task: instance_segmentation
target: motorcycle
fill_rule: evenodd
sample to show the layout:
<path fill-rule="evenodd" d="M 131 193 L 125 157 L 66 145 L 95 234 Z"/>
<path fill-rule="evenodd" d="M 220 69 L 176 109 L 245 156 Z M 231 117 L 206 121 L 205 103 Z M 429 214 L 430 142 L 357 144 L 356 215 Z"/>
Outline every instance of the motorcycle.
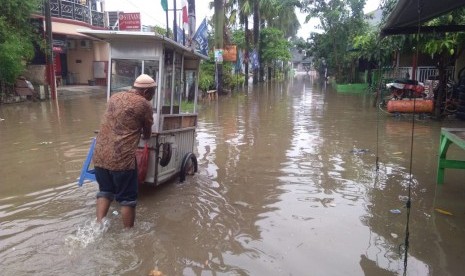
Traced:
<path fill-rule="evenodd" d="M 397 79 L 392 82 L 386 84 L 386 88 L 390 91 L 391 99 L 400 100 L 406 98 L 426 98 L 427 94 L 425 92 L 425 85 L 421 82 L 413 80 L 405 79 Z"/>

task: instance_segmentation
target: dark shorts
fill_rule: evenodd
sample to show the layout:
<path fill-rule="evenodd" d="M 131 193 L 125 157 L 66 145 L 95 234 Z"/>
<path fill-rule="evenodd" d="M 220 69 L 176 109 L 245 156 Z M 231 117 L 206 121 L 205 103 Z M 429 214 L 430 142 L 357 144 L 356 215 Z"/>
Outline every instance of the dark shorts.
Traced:
<path fill-rule="evenodd" d="M 138 188 L 138 179 L 137 170 L 113 171 L 98 167 L 95 167 L 95 174 L 99 187 L 99 191 L 97 194 L 97 198 L 103 197 L 108 199 L 112 201 L 114 199 L 122 205 L 125 206 L 136 206 L 137 202 Z"/>

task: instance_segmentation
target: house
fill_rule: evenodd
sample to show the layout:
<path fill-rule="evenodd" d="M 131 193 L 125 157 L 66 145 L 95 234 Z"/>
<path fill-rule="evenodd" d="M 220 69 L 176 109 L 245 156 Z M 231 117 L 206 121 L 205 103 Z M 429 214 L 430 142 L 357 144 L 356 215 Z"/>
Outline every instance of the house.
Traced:
<path fill-rule="evenodd" d="M 87 84 L 95 81 L 102 85 L 106 85 L 106 67 L 109 52 L 106 44 L 78 32 L 79 29 L 95 30 L 102 29 L 107 29 L 104 8 L 104 2 L 97 0 L 50 0 L 50 6 L 53 46 L 53 56 L 55 76 L 57 85 Z M 46 55 L 42 49 L 37 44 L 34 58 L 28 66 L 28 71 L 24 74 L 31 82 L 39 84 L 47 84 Z M 44 26 L 46 26 L 44 5 L 42 5 L 37 12 L 32 16 L 31 21 L 37 32 L 45 37 L 45 31 Z"/>
<path fill-rule="evenodd" d="M 292 48 L 291 50 L 292 60 L 291 58 L 292 65 L 292 69 L 297 73 L 307 73 L 311 70 L 313 63 L 312 57 L 310 57 L 306 56 L 306 54 L 305 50 L 300 50 L 296 48 Z"/>
<path fill-rule="evenodd" d="M 417 1 L 399 0 L 387 19 L 381 30 L 381 36 L 391 35 L 423 33 L 437 33 L 465 31 L 465 26 L 456 25 L 450 26 L 424 26 L 423 23 L 464 6 L 465 0 L 444 0 L 442 1 L 428 0 L 423 1 L 422 6 L 421 13 L 419 14 Z M 419 56 L 417 61 L 416 80 L 423 81 L 431 75 L 437 75 L 437 71 L 436 66 L 437 62 L 426 56 Z M 460 70 L 454 70 L 462 68 L 465 63 L 465 57 L 462 51 L 458 51 L 463 54 L 457 58 L 448 71 L 449 78 L 457 79 Z M 397 59 L 397 65 L 401 67 L 406 65 L 414 60 L 412 56 L 408 57 L 399 57 Z M 412 67 L 404 67 L 404 71 L 412 76 Z M 429 59 L 429 66 L 422 68 L 424 63 Z"/>

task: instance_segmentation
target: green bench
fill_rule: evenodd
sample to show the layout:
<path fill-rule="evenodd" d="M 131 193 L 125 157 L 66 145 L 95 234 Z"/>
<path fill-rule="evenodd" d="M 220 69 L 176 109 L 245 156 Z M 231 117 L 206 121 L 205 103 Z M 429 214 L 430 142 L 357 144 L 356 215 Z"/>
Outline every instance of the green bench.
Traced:
<path fill-rule="evenodd" d="M 437 175 L 437 184 L 441 186 L 444 182 L 444 174 L 446 168 L 459 169 L 465 169 L 465 160 L 450 160 L 446 159 L 447 152 L 451 143 L 455 144 L 462 149 L 465 150 L 465 128 L 441 128 L 441 131 L 439 145 L 438 168 Z"/>

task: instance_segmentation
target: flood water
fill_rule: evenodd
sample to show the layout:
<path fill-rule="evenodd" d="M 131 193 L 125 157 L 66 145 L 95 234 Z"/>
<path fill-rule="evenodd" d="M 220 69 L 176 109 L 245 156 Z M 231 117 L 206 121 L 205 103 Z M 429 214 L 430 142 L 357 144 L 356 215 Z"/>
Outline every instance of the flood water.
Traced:
<path fill-rule="evenodd" d="M 440 127 L 465 127 L 464 123 L 449 119 L 439 122 L 427 118 L 395 117 L 373 108 L 371 94 L 339 94 L 308 77 L 302 76 L 288 82 L 267 84 L 204 103 L 200 109 L 195 152 L 199 162 L 199 172 L 184 183 L 176 181 L 156 188 L 144 187 L 140 192 L 135 229 L 123 231 L 118 206 L 114 203 L 109 211 L 108 224 L 100 229 L 94 224 L 96 183 L 87 183 L 78 188 L 77 180 L 90 143 L 105 108 L 105 93 L 96 92 L 79 96 L 60 96 L 58 101 L 0 105 L 0 275 L 148 275 L 153 269 L 167 275 L 402 275 L 404 271 L 404 256 L 407 216 L 405 202 L 410 186 L 412 202 L 409 219 L 409 243 L 406 275 L 461 275 L 465 269 L 465 171 L 446 170 L 445 185 L 436 186 L 436 171 Z M 448 152 L 448 158 L 465 159 L 465 153 L 453 144 Z M 434 209 L 448 211 L 449 216 Z"/>

